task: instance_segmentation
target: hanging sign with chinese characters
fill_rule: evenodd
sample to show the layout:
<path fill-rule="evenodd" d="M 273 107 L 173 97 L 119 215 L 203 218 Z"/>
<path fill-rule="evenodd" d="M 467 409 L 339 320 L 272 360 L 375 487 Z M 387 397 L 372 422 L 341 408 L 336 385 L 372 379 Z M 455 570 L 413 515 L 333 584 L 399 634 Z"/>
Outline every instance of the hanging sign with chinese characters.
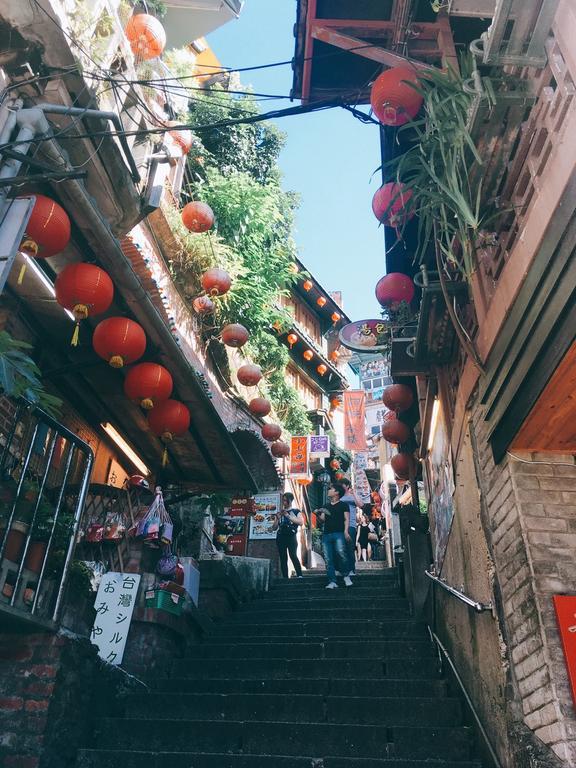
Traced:
<path fill-rule="evenodd" d="M 359 451 L 365 451 L 367 448 L 365 432 L 365 409 L 366 393 L 362 390 L 348 390 L 344 392 L 344 446 L 346 450 Z"/>
<path fill-rule="evenodd" d="M 309 445 L 308 436 L 293 436 L 291 439 L 290 466 L 289 476 L 295 479 L 308 477 L 309 471 Z"/>
<path fill-rule="evenodd" d="M 386 351 L 390 349 L 390 325 L 381 319 L 367 319 L 350 323 L 341 328 L 339 332 L 339 339 L 342 345 L 351 350 L 361 352 L 375 352 Z"/>
<path fill-rule="evenodd" d="M 122 661 L 141 576 L 137 574 L 128 573 L 108 572 L 102 577 L 97 594 L 95 605 L 96 615 L 91 633 L 91 642 L 97 646 L 99 655 L 102 659 L 114 665 L 120 665 Z"/>
<path fill-rule="evenodd" d="M 310 459 L 315 459 L 328 458 L 330 455 L 330 437 L 327 435 L 310 435 Z"/>

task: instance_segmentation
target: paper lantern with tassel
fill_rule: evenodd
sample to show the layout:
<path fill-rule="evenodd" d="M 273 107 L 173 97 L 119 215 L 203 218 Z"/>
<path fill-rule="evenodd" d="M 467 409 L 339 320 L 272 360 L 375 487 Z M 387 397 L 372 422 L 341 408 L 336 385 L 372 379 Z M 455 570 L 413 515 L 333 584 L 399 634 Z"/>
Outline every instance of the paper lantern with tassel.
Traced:
<path fill-rule="evenodd" d="M 195 298 L 193 302 L 193 308 L 196 313 L 200 315 L 205 315 L 213 313 L 215 309 L 215 306 L 211 299 L 207 296 L 200 296 Z"/>
<path fill-rule="evenodd" d="M 262 426 L 261 433 L 262 437 L 266 440 L 270 442 L 276 441 L 280 438 L 282 433 L 282 429 L 280 425 L 275 424 L 271 423 L 267 423 Z"/>
<path fill-rule="evenodd" d="M 317 366 L 317 371 L 319 375 L 324 376 L 326 373 L 328 369 L 326 365 L 325 364 L 321 364 Z"/>
<path fill-rule="evenodd" d="M 406 443 L 410 436 L 410 429 L 408 425 L 397 419 L 384 420 L 385 421 L 382 427 L 382 435 L 386 441 L 396 444 Z"/>
<path fill-rule="evenodd" d="M 376 286 L 375 293 L 378 301 L 382 307 L 389 308 L 393 310 L 398 309 L 403 302 L 410 304 L 414 296 L 415 290 L 414 283 L 410 277 L 402 273 L 389 273 L 380 279 Z"/>
<path fill-rule="evenodd" d="M 201 283 L 204 290 L 212 297 L 221 296 L 227 293 L 231 286 L 232 282 L 230 275 L 225 270 L 218 268 L 210 268 L 201 276 Z"/>
<path fill-rule="evenodd" d="M 148 14 L 143 13 L 131 16 L 125 28 L 125 34 L 130 44 L 131 50 L 135 57 L 144 60 L 148 60 L 159 57 L 162 53 L 166 44 L 166 34 L 164 28 L 159 20 Z"/>
<path fill-rule="evenodd" d="M 71 227 L 70 220 L 66 212 L 60 205 L 50 198 L 41 194 L 35 194 L 35 202 L 29 220 L 26 226 L 25 234 L 19 248 L 27 256 L 37 258 L 48 258 L 61 252 L 68 245 L 71 235 Z M 18 279 L 18 284 L 22 283 L 25 271 L 25 265 L 22 265 Z"/>
<path fill-rule="evenodd" d="M 401 184 L 394 182 L 388 182 L 378 189 L 375 193 L 372 200 L 372 209 L 374 214 L 380 223 L 393 228 L 400 228 L 408 221 L 414 217 L 416 211 L 409 204 L 413 194 L 411 189 L 407 189 Z"/>
<path fill-rule="evenodd" d="M 380 74 L 373 84 L 371 90 L 370 100 L 373 112 L 382 124 L 390 126 L 401 126 L 413 119 L 417 114 L 423 102 L 423 97 L 414 86 L 418 86 L 419 82 L 418 76 L 415 70 L 408 67 L 392 67 Z"/>
<path fill-rule="evenodd" d="M 249 340 L 249 332 L 244 326 L 238 323 L 232 323 L 234 324 L 229 324 L 224 327 L 221 332 L 221 338 L 223 343 L 227 346 L 234 348 L 240 348 Z"/>
<path fill-rule="evenodd" d="M 289 335 L 288 333 L 287 339 L 290 349 L 296 344 L 298 340 L 298 336 L 294 333 L 290 333 Z"/>
<path fill-rule="evenodd" d="M 304 351 L 303 356 L 306 361 L 310 361 L 313 359 L 314 355 L 313 351 L 309 349 Z"/>
<path fill-rule="evenodd" d="M 127 397 L 132 400 L 137 400 L 144 409 L 149 410 L 155 407 L 160 403 L 168 399 L 172 393 L 173 385 L 172 377 L 169 371 L 159 364 L 146 362 L 137 365 L 130 369 L 124 382 L 124 391 Z"/>
<path fill-rule="evenodd" d="M 168 457 L 167 454 L 167 444 L 171 442 L 174 438 L 184 434 L 189 429 L 190 423 L 190 413 L 188 408 L 182 403 L 172 399 L 168 399 L 159 404 L 149 412 L 147 418 L 150 429 L 155 434 L 161 439 L 165 446 L 163 454 L 162 465 L 166 466 Z"/>
<path fill-rule="evenodd" d="M 411 387 L 401 384 L 393 384 L 386 387 L 383 392 L 382 399 L 385 406 L 392 411 L 400 412 L 408 410 L 411 406 L 413 402 L 413 393 Z"/>
<path fill-rule="evenodd" d="M 409 479 L 411 474 L 414 470 L 414 460 L 412 454 L 406 453 L 398 453 L 391 458 L 391 466 L 397 478 L 405 480 Z"/>
<path fill-rule="evenodd" d="M 185 205 L 181 213 L 181 218 L 184 225 L 189 231 L 196 233 L 202 233 L 208 231 L 214 225 L 214 214 L 210 206 L 205 203 L 198 201 L 194 201 Z"/>
<path fill-rule="evenodd" d="M 104 313 L 112 303 L 114 291 L 112 280 L 106 272 L 95 265 L 84 263 L 67 265 L 57 276 L 54 285 L 56 300 L 59 305 L 73 313 L 76 323 L 71 342 L 72 346 L 77 346 L 79 335 L 79 324 L 81 320 Z"/>
<path fill-rule="evenodd" d="M 146 347 L 146 334 L 139 324 L 127 318 L 119 317 L 113 317 L 102 321 L 95 328 L 92 340 L 94 351 L 109 363 L 112 367 L 117 368 L 136 361 L 144 354 Z"/>

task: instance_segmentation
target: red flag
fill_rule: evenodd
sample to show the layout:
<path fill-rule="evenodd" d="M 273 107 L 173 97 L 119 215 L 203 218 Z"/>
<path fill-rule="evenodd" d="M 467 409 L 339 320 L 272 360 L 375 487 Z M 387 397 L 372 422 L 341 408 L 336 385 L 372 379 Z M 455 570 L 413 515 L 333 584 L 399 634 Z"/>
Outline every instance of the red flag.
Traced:
<path fill-rule="evenodd" d="M 365 430 L 365 403 L 366 395 L 363 390 L 344 391 L 344 447 L 348 450 L 362 451 L 367 449 Z"/>

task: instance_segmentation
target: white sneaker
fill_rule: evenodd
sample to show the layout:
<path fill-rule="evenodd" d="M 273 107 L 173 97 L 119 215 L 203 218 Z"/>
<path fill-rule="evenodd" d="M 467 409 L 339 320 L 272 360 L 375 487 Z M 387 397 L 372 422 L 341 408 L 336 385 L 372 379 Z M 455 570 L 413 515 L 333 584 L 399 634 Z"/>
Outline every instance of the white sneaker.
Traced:
<path fill-rule="evenodd" d="M 354 577 L 356 576 L 356 572 L 355 571 L 351 571 L 348 575 L 350 577 Z"/>
<path fill-rule="evenodd" d="M 353 585 L 353 583 L 349 575 L 344 578 L 344 583 L 346 587 L 349 587 Z"/>
<path fill-rule="evenodd" d="M 338 585 L 334 582 L 330 582 L 326 587 L 326 589 L 337 589 L 338 587 Z"/>
<path fill-rule="evenodd" d="M 335 575 L 338 577 L 342 576 L 341 572 L 337 571 L 335 571 Z"/>

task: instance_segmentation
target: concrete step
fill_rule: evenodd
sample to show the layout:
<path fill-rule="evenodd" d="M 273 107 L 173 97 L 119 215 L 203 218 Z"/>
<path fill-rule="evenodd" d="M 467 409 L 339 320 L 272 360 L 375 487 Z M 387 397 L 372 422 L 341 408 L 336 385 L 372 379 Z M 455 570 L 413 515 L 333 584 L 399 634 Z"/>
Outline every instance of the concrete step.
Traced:
<path fill-rule="evenodd" d="M 409 619 L 410 615 L 408 601 L 401 599 L 388 600 L 383 607 L 358 609 L 354 603 L 341 607 L 322 608 L 312 603 L 307 607 L 298 606 L 291 608 L 281 607 L 265 610 L 254 608 L 254 604 L 241 608 L 228 620 L 231 626 L 235 620 L 241 623 L 251 623 L 255 624 L 279 622 L 296 622 L 300 623 L 312 620 L 319 621 L 348 620 L 360 626 L 364 621 L 381 620 L 388 618 Z"/>
<path fill-rule="evenodd" d="M 205 679 L 210 678 L 283 679 L 295 677 L 310 678 L 321 677 L 356 678 L 369 680 L 382 677 L 403 678 L 419 677 L 429 679 L 439 677 L 438 666 L 434 658 L 422 659 L 389 659 L 385 661 L 376 661 L 370 658 L 344 659 L 253 659 L 223 654 L 220 659 L 203 660 L 201 664 L 192 659 L 175 661 L 172 668 L 174 677 L 179 677 Z"/>
<path fill-rule="evenodd" d="M 296 600 L 302 597 L 315 597 L 330 596 L 330 591 L 326 590 L 326 581 L 316 585 L 311 585 L 304 588 L 297 589 L 289 585 L 279 585 L 271 587 L 269 591 L 263 595 L 261 599 L 266 600 L 270 598 L 276 599 L 280 598 L 288 600 Z M 353 587 L 345 589 L 346 594 L 352 596 L 361 597 L 398 596 L 399 588 L 395 582 L 387 581 L 374 586 L 365 586 L 363 582 L 356 577 L 353 580 Z M 342 580 L 338 578 L 337 582 L 340 586 L 344 586 Z"/>
<path fill-rule="evenodd" d="M 385 610 L 391 606 L 405 605 L 405 601 L 396 595 L 389 596 L 373 595 L 364 597 L 360 596 L 353 596 L 353 587 L 330 591 L 325 589 L 321 596 L 314 597 L 304 596 L 293 599 L 281 598 L 277 599 L 270 596 L 264 599 L 252 602 L 239 610 L 243 613 L 248 610 L 252 612 L 263 611 L 270 612 L 278 610 L 292 610 L 341 609 L 346 610 L 350 608 L 357 610 Z"/>
<path fill-rule="evenodd" d="M 279 639 L 275 642 L 268 642 L 263 639 L 257 642 L 229 643 L 210 644 L 210 642 L 192 647 L 187 652 L 186 659 L 216 659 L 240 657 L 251 659 L 271 659 L 275 658 L 292 659 L 341 659 L 370 657 L 375 659 L 432 657 L 436 654 L 434 646 L 430 641 L 406 639 L 400 640 L 362 640 L 354 639 L 348 640 L 322 640 L 318 642 L 298 643 Z"/>
<path fill-rule="evenodd" d="M 406 637 L 429 637 L 426 625 L 409 619 L 393 619 L 385 621 L 373 620 L 364 621 L 360 624 L 352 621 L 341 620 L 321 621 L 310 620 L 306 622 L 282 623 L 259 623 L 255 626 L 251 623 L 241 623 L 237 620 L 231 623 L 227 621 L 217 626 L 213 633 L 209 637 L 209 642 L 218 642 L 222 639 L 229 642 L 231 637 L 237 640 L 241 638 L 266 637 L 278 636 L 284 639 L 302 637 L 328 637 L 336 639 L 343 637 L 374 637 L 380 639 Z"/>
<path fill-rule="evenodd" d="M 459 700 L 445 698 L 440 706 L 435 698 L 385 698 L 311 695 L 236 693 L 211 694 L 207 693 L 178 694 L 165 692 L 146 695 L 138 694 L 125 697 L 126 711 L 132 717 L 154 720 L 178 719 L 191 720 L 251 720 L 267 722 L 307 723 L 311 722 L 389 726 L 416 726 L 424 722 L 429 726 L 461 726 L 461 709 Z"/>
<path fill-rule="evenodd" d="M 313 574 L 309 572 L 304 574 L 302 579 L 293 578 L 289 579 L 276 578 L 271 581 L 271 587 L 282 586 L 288 586 L 294 589 L 306 589 L 313 585 L 317 586 L 326 584 L 327 575 L 325 571 L 318 571 Z M 363 586 L 372 588 L 379 584 L 391 583 L 398 584 L 398 572 L 394 569 L 383 570 L 364 572 L 357 570 L 355 579 Z"/>
<path fill-rule="evenodd" d="M 447 693 L 447 686 L 445 680 L 435 679 L 413 679 L 373 678 L 365 679 L 351 678 L 347 679 L 333 678 L 306 678 L 290 677 L 286 679 L 278 679 L 208 678 L 204 679 L 175 677 L 148 680 L 148 684 L 152 692 L 183 693 L 206 693 L 210 694 L 223 693 L 310 694 L 372 698 L 396 696 L 435 698 L 440 706 Z"/>
<path fill-rule="evenodd" d="M 309 757 L 219 753 L 162 752 L 158 753 L 146 752 L 103 750 L 81 750 L 78 760 L 78 768 L 163 768 L 311 768 L 320 767 L 319 762 L 312 763 Z M 352 758 L 330 757 L 322 760 L 322 768 L 480 768 L 479 763 L 470 761 L 400 759 L 390 758 L 386 759 L 350 757 Z"/>
<path fill-rule="evenodd" d="M 96 720 L 94 731 L 94 744 L 103 749 L 141 749 L 144 743 L 150 752 L 170 751 L 177 752 L 189 752 L 191 744 L 199 752 L 233 752 L 254 755 L 280 755 L 317 758 L 330 757 L 363 757 L 388 756 L 427 759 L 470 760 L 471 736 L 469 729 L 462 727 L 418 727 L 363 725 L 342 726 L 328 723 L 291 723 L 289 727 L 280 722 L 244 721 L 223 721 L 114 719 Z"/>

